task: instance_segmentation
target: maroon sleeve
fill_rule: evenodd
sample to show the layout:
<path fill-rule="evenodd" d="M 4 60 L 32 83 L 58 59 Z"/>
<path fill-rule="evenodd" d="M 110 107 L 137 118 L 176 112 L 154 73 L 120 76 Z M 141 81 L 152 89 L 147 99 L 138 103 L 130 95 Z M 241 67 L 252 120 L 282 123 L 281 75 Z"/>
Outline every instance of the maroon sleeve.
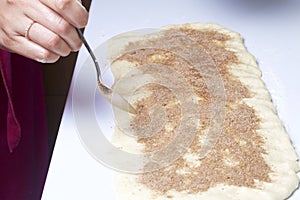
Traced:
<path fill-rule="evenodd" d="M 2 80 L 4 88 L 2 88 L 2 95 L 1 99 L 6 97 L 2 97 L 6 94 L 8 100 L 7 103 L 7 117 L 6 122 L 1 122 L 2 126 L 6 126 L 7 130 L 7 137 L 8 147 L 11 153 L 13 150 L 18 144 L 20 140 L 21 136 L 21 128 L 15 113 L 13 102 L 12 89 L 12 84 L 11 63 L 11 56 L 8 52 L 0 50 L 0 67 Z"/>
<path fill-rule="evenodd" d="M 36 200 L 40 199 L 48 167 L 48 145 L 47 138 L 45 100 L 43 90 L 42 69 L 40 64 L 36 62 L 15 54 L 11 54 L 0 49 L 0 67 L 1 71 L 0 78 L 0 178 L 0 200 Z"/>

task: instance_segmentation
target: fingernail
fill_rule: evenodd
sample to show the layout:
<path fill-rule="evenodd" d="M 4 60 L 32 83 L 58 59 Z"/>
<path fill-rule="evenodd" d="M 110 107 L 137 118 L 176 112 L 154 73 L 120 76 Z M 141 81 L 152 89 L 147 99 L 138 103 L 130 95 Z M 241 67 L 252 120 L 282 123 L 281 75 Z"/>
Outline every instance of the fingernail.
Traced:
<path fill-rule="evenodd" d="M 36 59 L 36 61 L 42 63 L 46 63 L 46 60 L 44 59 Z"/>
<path fill-rule="evenodd" d="M 72 1 L 60 0 L 56 0 L 57 4 L 57 7 L 62 10 L 69 6 L 71 2 Z"/>
<path fill-rule="evenodd" d="M 59 9 L 63 9 L 64 7 L 64 2 L 63 4 L 62 0 L 57 0 L 57 5 Z"/>
<path fill-rule="evenodd" d="M 82 8 L 86 10 L 86 9 L 82 3 L 82 1 L 81 0 L 77 0 L 77 1 Z"/>

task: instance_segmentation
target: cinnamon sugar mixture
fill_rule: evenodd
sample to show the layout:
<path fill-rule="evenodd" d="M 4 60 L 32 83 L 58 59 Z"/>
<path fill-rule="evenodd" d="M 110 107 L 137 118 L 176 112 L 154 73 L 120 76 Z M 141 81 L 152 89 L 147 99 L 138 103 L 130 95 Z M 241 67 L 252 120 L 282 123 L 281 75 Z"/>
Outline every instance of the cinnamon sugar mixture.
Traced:
<path fill-rule="evenodd" d="M 148 40 L 131 43 L 127 46 L 128 52 L 118 59 L 135 63 L 137 67 L 144 64 L 157 63 L 172 68 L 186 79 L 198 97 L 199 106 L 193 110 L 200 118 L 199 130 L 195 139 L 186 154 L 166 168 L 153 172 L 139 175 L 139 182 L 147 187 L 160 193 L 164 193 L 172 189 L 189 193 L 195 193 L 205 191 L 219 184 L 257 188 L 256 182 L 270 182 L 269 173 L 272 171 L 262 156 L 267 153 L 262 147 L 265 141 L 257 132 L 260 127 L 260 121 L 253 108 L 241 102 L 242 98 L 251 98 L 250 92 L 242 83 L 229 73 L 228 69 L 230 65 L 239 63 L 235 53 L 226 49 L 220 45 L 230 39 L 230 36 L 218 32 L 188 29 L 169 29 L 159 36 Z M 203 47 L 217 66 L 225 88 L 226 100 L 226 115 L 222 127 L 222 132 L 213 150 L 204 159 L 197 159 L 197 152 L 201 147 L 201 136 L 209 129 L 211 117 L 210 105 L 214 97 L 209 92 L 203 77 L 198 71 L 193 68 L 193 64 L 185 59 L 180 52 L 182 48 L 191 48 L 189 59 L 199 60 L 200 55 L 192 51 L 194 45 Z M 144 143 L 146 152 L 157 151 L 172 139 L 181 119 L 180 103 L 168 88 L 149 84 L 146 89 L 150 91 L 152 95 L 137 102 L 136 106 L 138 113 L 130 125 L 137 131 L 141 131 L 149 122 L 149 115 L 146 114 L 153 103 L 159 103 L 166 113 L 166 119 L 164 127 L 152 137 L 139 139 L 139 143 Z M 184 34 L 188 40 L 177 39 Z"/>

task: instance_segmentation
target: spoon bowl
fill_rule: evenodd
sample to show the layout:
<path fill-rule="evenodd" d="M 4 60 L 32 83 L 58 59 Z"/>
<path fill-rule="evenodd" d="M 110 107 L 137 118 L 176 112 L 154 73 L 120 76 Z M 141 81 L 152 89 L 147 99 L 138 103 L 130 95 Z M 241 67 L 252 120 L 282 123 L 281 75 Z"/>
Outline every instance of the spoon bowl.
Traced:
<path fill-rule="evenodd" d="M 102 79 L 102 75 L 98 61 L 93 51 L 90 47 L 82 32 L 79 28 L 76 28 L 76 30 L 79 36 L 90 55 L 93 61 L 96 71 L 98 88 L 101 94 L 113 105 L 123 110 L 132 114 L 136 114 L 136 112 L 132 105 L 125 99 L 119 94 L 115 92 L 109 87 L 103 83 Z M 112 96 L 112 95 L 114 95 L 113 99 Z"/>

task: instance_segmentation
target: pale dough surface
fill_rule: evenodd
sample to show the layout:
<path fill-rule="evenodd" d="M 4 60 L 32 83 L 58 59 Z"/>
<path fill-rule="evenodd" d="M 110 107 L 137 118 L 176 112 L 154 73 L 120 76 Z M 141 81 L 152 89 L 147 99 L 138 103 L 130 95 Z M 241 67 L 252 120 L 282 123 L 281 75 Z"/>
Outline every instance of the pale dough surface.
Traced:
<path fill-rule="evenodd" d="M 270 176 L 272 181 L 269 183 L 263 182 L 256 188 L 239 187 L 220 184 L 212 187 L 207 191 L 194 194 L 190 194 L 173 190 L 166 192 L 168 194 L 160 195 L 141 184 L 137 180 L 137 175 L 116 173 L 116 185 L 120 200 L 171 200 L 198 200 L 202 199 L 219 200 L 239 200 L 256 199 L 269 200 L 286 199 L 297 188 L 299 181 L 297 174 L 299 170 L 298 157 L 281 121 L 277 115 L 275 107 L 272 103 L 270 95 L 262 80 L 260 71 L 255 59 L 246 49 L 241 36 L 237 33 L 215 24 L 199 24 L 188 24 L 195 29 L 202 30 L 214 30 L 231 36 L 232 39 L 226 42 L 225 46 L 228 50 L 236 52 L 239 60 L 241 64 L 231 66 L 230 71 L 232 75 L 237 77 L 249 90 L 252 94 L 252 98 L 242 100 L 248 105 L 254 108 L 257 114 L 261 120 L 259 133 L 265 140 L 264 148 L 268 151 L 264 157 L 273 172 Z M 135 151 L 139 152 L 144 147 L 132 139 L 122 135 L 116 130 L 113 140 L 114 144 L 127 147 L 129 151 Z M 112 42 L 108 52 L 113 57 L 122 51 L 128 42 L 125 37 L 119 38 Z M 112 66 L 112 71 L 117 79 L 127 72 L 134 66 L 129 63 L 120 63 Z M 176 28 L 184 27 L 185 25 L 163 27 L 163 29 Z M 130 41 L 138 41 L 140 36 L 133 37 L 129 35 Z M 174 198 L 167 198 L 171 196 Z"/>

